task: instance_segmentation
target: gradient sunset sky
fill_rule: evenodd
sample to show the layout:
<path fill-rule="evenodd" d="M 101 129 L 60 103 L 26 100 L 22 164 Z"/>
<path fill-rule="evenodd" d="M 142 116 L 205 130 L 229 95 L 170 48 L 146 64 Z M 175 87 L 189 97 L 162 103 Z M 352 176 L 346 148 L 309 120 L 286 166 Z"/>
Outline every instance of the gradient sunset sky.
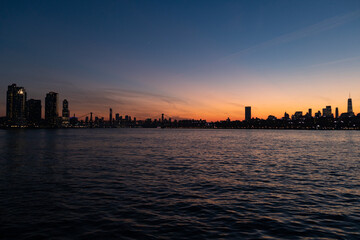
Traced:
<path fill-rule="evenodd" d="M 71 115 L 81 116 L 91 111 L 108 119 L 108 108 L 113 108 L 113 113 L 127 114 L 139 119 L 159 117 L 163 113 L 173 118 L 190 118 L 211 120 L 223 120 L 229 117 L 233 120 L 244 120 L 244 106 L 252 106 L 252 117 L 266 118 L 270 114 L 281 118 L 286 110 L 290 115 L 299 110 L 305 112 L 310 108 L 315 112 L 329 105 L 339 108 L 340 112 L 345 112 L 349 92 L 353 99 L 354 113 L 360 113 L 360 1 L 291 1 L 89 1 L 11 1 L 1 0 L 0 5 L 0 115 L 5 116 L 6 90 L 8 85 L 14 83 L 26 88 L 28 97 L 43 100 L 48 91 L 58 92 L 61 102 L 65 97 L 69 102 Z"/>

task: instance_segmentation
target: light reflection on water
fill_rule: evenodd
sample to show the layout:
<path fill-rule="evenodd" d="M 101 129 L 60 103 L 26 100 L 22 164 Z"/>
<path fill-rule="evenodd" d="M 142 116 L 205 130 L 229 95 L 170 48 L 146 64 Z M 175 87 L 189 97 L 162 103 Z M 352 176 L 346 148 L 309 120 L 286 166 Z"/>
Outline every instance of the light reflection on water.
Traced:
<path fill-rule="evenodd" d="M 360 172 L 359 168 L 360 154 L 360 132 L 354 131 L 217 130 L 125 129 L 65 129 L 61 130 L 40 130 L 0 131 L 0 204 L 2 237 L 11 239 L 38 238 L 139 238 L 143 239 L 206 238 L 298 238 L 308 237 L 323 238 L 360 238 Z"/>

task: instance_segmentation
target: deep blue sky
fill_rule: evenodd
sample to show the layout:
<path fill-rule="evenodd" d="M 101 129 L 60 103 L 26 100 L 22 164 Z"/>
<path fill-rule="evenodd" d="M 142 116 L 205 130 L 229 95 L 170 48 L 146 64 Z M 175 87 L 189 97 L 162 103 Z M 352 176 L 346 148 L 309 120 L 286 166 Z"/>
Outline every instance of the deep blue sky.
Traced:
<path fill-rule="evenodd" d="M 243 118 L 243 105 L 252 105 L 258 115 L 279 114 L 286 110 L 304 110 L 309 107 L 318 108 L 330 104 L 345 109 L 345 99 L 351 90 L 356 111 L 356 100 L 360 100 L 360 43 L 360 1 L 141 1 L 4 1 L 0 1 L 0 90 L 0 115 L 4 114 L 6 86 L 14 82 L 26 87 L 29 98 L 44 98 L 47 91 L 58 91 L 61 99 L 68 98 L 72 111 L 81 115 L 91 110 L 103 116 L 111 106 L 115 112 L 143 117 L 152 117 L 163 112 L 172 117 L 206 117 L 210 119 L 222 119 L 228 116 L 239 119 Z"/>

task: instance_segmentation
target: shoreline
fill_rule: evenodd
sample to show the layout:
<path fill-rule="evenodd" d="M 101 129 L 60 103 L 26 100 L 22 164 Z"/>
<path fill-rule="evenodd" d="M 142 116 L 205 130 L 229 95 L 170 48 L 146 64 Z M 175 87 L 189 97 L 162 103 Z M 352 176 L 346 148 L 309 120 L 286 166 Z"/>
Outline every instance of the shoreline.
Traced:
<path fill-rule="evenodd" d="M 103 128 L 97 127 L 93 128 L 89 127 L 71 127 L 57 128 L 41 127 L 37 128 L 33 127 L 0 127 L 0 130 L 54 130 L 75 129 L 158 129 L 165 130 L 163 129 L 171 130 L 182 129 L 197 130 L 201 129 L 206 130 L 277 130 L 281 131 L 292 130 L 296 130 L 317 131 L 359 131 L 360 129 L 360 128 L 353 129 L 341 128 L 336 129 L 318 128 L 263 128 L 216 128 L 194 127 L 168 127 L 162 128 L 140 127 L 101 127 Z"/>

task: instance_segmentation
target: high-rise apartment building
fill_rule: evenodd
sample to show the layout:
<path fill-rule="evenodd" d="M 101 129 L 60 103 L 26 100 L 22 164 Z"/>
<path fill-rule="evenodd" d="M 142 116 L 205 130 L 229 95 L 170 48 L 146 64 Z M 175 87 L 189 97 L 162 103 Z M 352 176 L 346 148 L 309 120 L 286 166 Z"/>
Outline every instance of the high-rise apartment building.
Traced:
<path fill-rule="evenodd" d="M 26 97 L 27 97 L 25 89 L 23 87 L 19 87 L 15 84 L 13 84 L 8 86 L 7 96 L 6 115 L 8 121 L 12 124 L 20 125 L 24 125 L 26 122 Z"/>

